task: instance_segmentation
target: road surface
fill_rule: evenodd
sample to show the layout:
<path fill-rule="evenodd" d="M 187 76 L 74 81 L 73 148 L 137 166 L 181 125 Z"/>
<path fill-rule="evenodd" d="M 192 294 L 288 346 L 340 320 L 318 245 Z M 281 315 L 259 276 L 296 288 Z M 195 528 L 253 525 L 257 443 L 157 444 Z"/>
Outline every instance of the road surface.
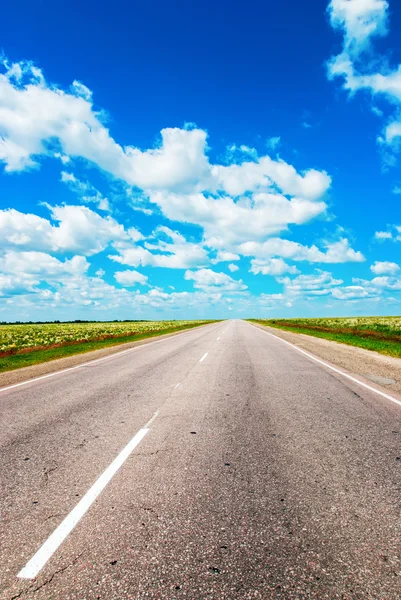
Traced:
<path fill-rule="evenodd" d="M 244 321 L 230 321 L 210 325 L 52 376 L 1 391 L 0 599 L 118 600 L 157 599 L 175 600 L 298 599 L 388 600 L 401 598 L 401 444 L 401 406 L 345 377 Z"/>

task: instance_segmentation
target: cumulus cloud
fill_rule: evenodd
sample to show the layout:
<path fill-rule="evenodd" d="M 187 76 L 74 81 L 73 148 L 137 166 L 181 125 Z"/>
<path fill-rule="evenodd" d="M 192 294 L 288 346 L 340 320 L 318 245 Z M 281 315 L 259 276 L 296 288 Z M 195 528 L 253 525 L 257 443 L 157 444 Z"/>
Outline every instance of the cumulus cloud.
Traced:
<path fill-rule="evenodd" d="M 210 261 L 214 264 L 221 262 L 236 261 L 240 259 L 240 256 L 237 254 L 232 252 L 221 250 L 219 252 L 218 250 L 216 257 Z"/>
<path fill-rule="evenodd" d="M 401 225 L 394 225 L 390 226 L 388 231 L 379 231 L 375 232 L 374 238 L 377 240 L 382 242 L 386 240 L 390 240 L 396 242 L 400 242 L 401 240 Z"/>
<path fill-rule="evenodd" d="M 326 271 L 318 270 L 314 273 L 309 275 L 302 274 L 294 278 L 286 277 L 277 278 L 278 282 L 282 284 L 284 288 L 282 295 L 282 301 L 291 301 L 303 299 L 312 300 L 320 297 L 329 296 L 336 300 L 343 301 L 368 300 L 384 298 L 389 291 L 393 292 L 397 292 L 401 291 L 401 278 L 397 276 L 380 276 L 369 280 L 354 278 L 351 285 L 344 285 L 344 280 L 334 278 L 332 274 Z"/>
<path fill-rule="evenodd" d="M 27 293 L 33 293 L 40 290 L 35 289 L 43 282 L 54 284 L 64 284 L 66 281 L 84 276 L 90 266 L 85 257 L 81 256 L 75 256 L 70 259 L 60 260 L 53 256 L 46 253 L 33 251 L 27 252 L 19 252 L 11 250 L 3 253 L 0 257 L 0 295 L 5 296 Z"/>
<path fill-rule="evenodd" d="M 371 299 L 379 297 L 382 293 L 385 286 L 380 291 L 378 285 L 368 281 L 362 280 L 354 280 L 352 285 L 344 285 L 344 280 L 334 278 L 330 272 L 318 270 L 315 273 L 306 275 L 302 274 L 294 278 L 287 277 L 277 278 L 278 282 L 282 284 L 284 288 L 283 292 L 277 300 L 274 299 L 274 295 L 269 295 L 267 299 L 267 305 L 276 306 L 279 299 L 283 305 L 287 302 L 294 303 L 295 301 L 304 300 L 312 301 L 322 297 L 330 297 L 336 300 L 343 301 L 353 301 L 359 299 Z M 396 290 L 395 285 L 392 289 Z"/>
<path fill-rule="evenodd" d="M 355 278 L 353 279 L 353 283 L 359 286 L 363 287 L 372 295 L 381 296 L 389 291 L 394 291 L 396 292 L 401 291 L 401 278 L 397 270 L 394 275 L 380 275 L 370 280 Z"/>
<path fill-rule="evenodd" d="M 166 128 L 161 131 L 161 142 L 158 148 L 144 151 L 132 146 L 121 147 L 111 136 L 104 123 L 104 115 L 93 107 L 91 91 L 82 84 L 75 81 L 68 92 L 47 83 L 41 71 L 28 61 L 12 64 L 3 59 L 3 72 L 0 76 L 0 96 L 1 100 L 0 127 L 2 134 L 0 141 L 0 158 L 5 164 L 6 171 L 16 171 L 36 166 L 40 156 L 54 156 L 56 142 L 62 150 L 55 150 L 61 156 L 80 157 L 92 162 L 108 172 L 132 185 L 144 188 L 182 188 L 208 176 L 208 161 L 206 155 L 206 133 L 201 130 Z"/>
<path fill-rule="evenodd" d="M 254 161 L 226 166 L 216 164 L 212 168 L 212 175 L 217 189 L 227 193 L 232 196 L 238 196 L 248 191 L 254 191 L 260 188 L 278 188 L 282 193 L 312 200 L 317 200 L 327 191 L 331 184 L 331 179 L 326 173 L 311 169 L 299 174 L 293 166 L 280 159 L 274 160 L 268 156 L 263 156 Z"/>
<path fill-rule="evenodd" d="M 318 271 L 314 274 L 308 275 L 300 275 L 297 277 L 292 279 L 288 277 L 278 279 L 278 281 L 284 285 L 286 295 L 295 296 L 305 295 L 308 296 L 324 296 L 332 293 L 333 288 L 343 284 L 343 280 L 333 278 L 332 274 L 326 271 Z"/>
<path fill-rule="evenodd" d="M 143 285 L 147 284 L 148 277 L 135 270 L 128 270 L 124 271 L 117 271 L 114 275 L 117 282 L 124 286 L 129 287 L 134 286 L 137 284 Z"/>
<path fill-rule="evenodd" d="M 214 197 L 199 193 L 186 195 L 163 192 L 155 192 L 150 194 L 150 200 L 159 206 L 165 216 L 172 220 L 199 225 L 204 230 L 205 244 L 216 249 L 225 249 L 231 245 L 241 243 L 250 239 L 263 239 L 273 234 L 287 229 L 289 224 L 301 225 L 323 213 L 326 209 L 326 203 L 297 198 L 289 200 L 284 196 L 279 194 L 261 193 L 256 194 L 251 198 L 244 198 L 237 202 L 229 196 Z"/>
<path fill-rule="evenodd" d="M 0 210 L 0 248 L 15 247 L 32 250 L 62 252 L 78 252 L 87 255 L 95 254 L 103 250 L 112 242 L 120 240 L 129 240 L 130 236 L 119 223 L 109 216 L 104 217 L 84 206 L 47 206 L 53 220 L 56 224 L 45 218 L 32 214 L 20 212 L 14 209 Z"/>
<path fill-rule="evenodd" d="M 375 236 L 374 237 L 379 240 L 392 239 L 393 235 L 392 233 L 387 231 L 388 232 L 382 231 L 377 231 L 379 232 L 375 232 Z"/>
<path fill-rule="evenodd" d="M 382 36 L 386 35 L 387 31 L 387 12 L 389 5 L 387 1 L 383 0 L 331 0 L 328 9 L 332 26 L 344 32 L 344 47 L 352 53 L 359 53 L 367 47 L 373 37 Z"/>
<path fill-rule="evenodd" d="M 313 165 L 294 166 L 275 154 L 281 138 L 270 138 L 266 144 L 268 154 L 259 155 L 256 149 L 242 145 L 229 147 L 224 164 L 210 162 L 207 131 L 189 124 L 182 128 L 168 127 L 162 129 L 157 143 L 151 149 L 120 145 L 110 133 L 105 112 L 95 108 L 92 91 L 77 80 L 66 90 L 48 82 L 41 71 L 31 62 L 10 63 L 3 59 L 0 77 L 0 160 L 7 172 L 38 168 L 46 158 L 56 160 L 62 169 L 61 179 L 86 206 L 48 206 L 49 218 L 10 209 L 0 211 L 0 247 L 4 252 L 2 260 L 18 260 L 9 253 L 19 251 L 29 270 L 30 253 L 38 253 L 37 265 L 42 264 L 49 279 L 59 275 L 66 280 L 51 290 L 36 290 L 35 281 L 41 281 L 39 273 L 29 273 L 31 289 L 42 295 L 43 302 L 58 302 L 60 293 L 67 303 L 75 296 L 85 305 L 118 306 L 126 300 L 139 305 L 156 307 L 204 300 L 224 301 L 224 294 L 247 294 L 247 286 L 226 274 L 213 271 L 209 265 L 226 262 L 231 273 L 239 269 L 234 263 L 243 256 L 250 258 L 250 272 L 280 277 L 285 274 L 298 275 L 298 269 L 290 261 L 322 263 L 360 262 L 365 259 L 346 239 L 309 246 L 279 237 L 291 228 L 324 217 L 327 209 L 326 195 L 332 183 L 329 174 Z M 178 225 L 157 227 L 147 239 L 135 227 L 125 228 L 109 215 L 103 216 L 94 210 L 109 211 L 109 200 L 89 182 L 76 175 L 77 159 L 84 159 L 114 177 L 126 188 L 134 209 L 149 213 L 153 210 L 174 222 L 198 227 L 197 239 L 188 239 L 177 229 Z M 96 277 L 89 277 L 84 256 L 91 256 L 111 247 L 109 258 L 114 262 L 134 269 L 141 266 L 185 269 L 185 279 L 192 282 L 196 291 L 168 294 L 157 287 L 145 292 L 123 289 L 131 286 L 148 284 L 145 276 L 131 269 L 117 271 L 114 278 L 125 288 L 111 286 L 101 279 L 105 273 L 98 270 Z M 361 39 L 384 32 L 384 22 L 375 29 L 339 2 L 333 1 L 333 26 L 349 29 L 356 42 L 344 41 L 349 57 L 356 47 L 365 47 Z M 48 253 L 69 253 L 82 256 L 62 261 Z M 372 4 L 371 21 L 376 23 L 376 0 L 370 0 Z M 388 135 L 397 135 L 395 126 Z"/>
<path fill-rule="evenodd" d="M 371 294 L 368 289 L 367 289 L 362 286 L 347 286 L 340 288 L 336 288 L 332 290 L 332 294 L 333 298 L 340 300 L 350 300 L 363 299 L 375 296 L 377 294 Z"/>
<path fill-rule="evenodd" d="M 274 137 L 270 137 L 266 142 L 266 146 L 270 152 L 275 152 L 280 145 L 281 143 L 281 136 L 276 136 Z"/>
<path fill-rule="evenodd" d="M 64 274 L 76 276 L 84 273 L 89 269 L 89 264 L 85 257 L 81 256 L 75 256 L 71 259 L 67 259 L 62 261 L 51 255 L 41 252 L 25 252 L 7 251 L 0 258 L 0 269 L 2 272 L 13 273 L 18 272 L 33 275 L 46 275 L 46 277 L 59 277 Z"/>
<path fill-rule="evenodd" d="M 237 281 L 225 273 L 219 273 L 209 269 L 201 269 L 197 271 L 186 271 L 184 276 L 186 280 L 190 280 L 194 281 L 194 287 L 206 291 L 217 291 L 234 292 L 247 290 L 247 286 L 241 280 Z"/>
<path fill-rule="evenodd" d="M 255 259 L 251 260 L 251 267 L 250 271 L 255 274 L 259 274 L 277 276 L 282 274 L 287 273 L 295 274 L 299 272 L 297 267 L 288 265 L 282 258 L 273 258 L 271 259 Z"/>
<path fill-rule="evenodd" d="M 110 211 L 110 205 L 108 199 L 101 194 L 94 186 L 87 181 L 83 181 L 78 178 L 71 172 L 61 171 L 61 181 L 67 185 L 72 191 L 80 197 L 85 204 L 90 203 L 96 204 L 101 211 Z"/>
<path fill-rule="evenodd" d="M 307 261 L 313 263 L 329 263 L 334 264 L 348 262 L 363 262 L 365 259 L 361 253 L 352 249 L 348 239 L 343 238 L 336 242 L 325 242 L 325 251 L 321 251 L 318 247 L 314 245 L 309 247 L 296 242 L 287 240 L 280 238 L 271 238 L 262 243 L 252 242 L 248 242 L 240 245 L 239 249 L 242 254 L 246 256 L 254 256 L 259 259 L 266 259 L 266 257 L 279 257 L 296 261 Z"/>
<path fill-rule="evenodd" d="M 105 125 L 104 113 L 94 110 L 91 92 L 81 83 L 74 83 L 68 92 L 46 82 L 42 72 L 31 63 L 25 62 L 12 65 L 3 60 L 4 73 L 0 75 L 1 104 L 0 127 L 2 134 L 0 157 L 8 171 L 19 170 L 39 165 L 41 156 L 56 156 L 63 160 L 79 157 L 94 163 L 100 168 L 129 184 L 150 192 L 160 191 L 184 195 L 205 193 L 215 195 L 214 204 L 223 211 L 227 203 L 235 204 L 232 198 L 256 191 L 269 192 L 285 208 L 285 196 L 293 196 L 294 218 L 289 217 L 288 223 L 301 223 L 325 211 L 325 202 L 318 202 L 330 186 L 331 180 L 327 172 L 311 168 L 300 172 L 280 158 L 275 160 L 268 155 L 259 157 L 254 148 L 241 153 L 241 162 L 229 165 L 211 164 L 207 154 L 207 133 L 199 128 L 165 128 L 161 131 L 159 144 L 154 148 L 142 150 L 133 146 L 120 146 L 111 136 Z M 155 194 L 152 200 L 161 206 L 180 201 L 175 197 L 158 202 L 159 197 Z M 65 173 L 64 180 L 79 188 L 81 184 Z M 255 204 L 266 203 L 266 199 L 256 198 Z M 195 202 L 203 202 L 198 196 Z M 284 224 L 288 217 L 283 214 Z M 273 225 L 278 218 L 273 216 Z M 205 198 L 204 203 L 211 207 Z"/>
<path fill-rule="evenodd" d="M 400 266 L 396 263 L 392 262 L 380 261 L 376 261 L 370 268 L 373 273 L 377 275 L 381 275 L 388 274 L 392 275 L 400 271 Z"/>
<path fill-rule="evenodd" d="M 146 241 L 144 247 L 138 245 L 114 244 L 119 253 L 108 256 L 113 261 L 133 267 L 144 266 L 148 266 L 181 269 L 186 269 L 206 265 L 210 263 L 206 250 L 199 244 L 188 242 L 183 235 L 164 226 L 160 226 L 155 230 L 153 241 Z"/>
<path fill-rule="evenodd" d="M 340 54 L 331 58 L 328 64 L 328 74 L 331 79 L 338 77 L 342 77 L 344 88 L 351 93 L 364 89 L 374 97 L 383 97 L 389 101 L 392 114 L 378 140 L 382 146 L 392 146 L 392 150 L 396 150 L 401 133 L 401 65 L 391 68 L 386 57 L 377 55 L 373 46 L 375 38 L 385 36 L 388 32 L 388 19 L 389 3 L 384 0 L 331 0 L 328 10 L 332 26 L 343 34 L 343 47 Z M 388 150 L 384 150 L 384 157 L 387 165 L 393 164 L 394 160 L 387 154 Z"/>

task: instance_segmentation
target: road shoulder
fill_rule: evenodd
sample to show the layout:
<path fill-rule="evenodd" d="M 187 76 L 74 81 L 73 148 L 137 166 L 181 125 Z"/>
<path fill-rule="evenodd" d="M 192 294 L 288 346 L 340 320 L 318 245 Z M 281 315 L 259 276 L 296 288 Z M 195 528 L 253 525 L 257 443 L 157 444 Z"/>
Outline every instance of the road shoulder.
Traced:
<path fill-rule="evenodd" d="M 372 351 L 316 337 L 284 331 L 279 329 L 252 323 L 255 327 L 268 332 L 291 343 L 304 350 L 313 354 L 319 358 L 328 362 L 335 366 L 345 370 L 352 375 L 363 378 L 366 382 L 389 392 L 401 393 L 401 359 L 395 358 Z"/>
<path fill-rule="evenodd" d="M 158 341 L 204 328 L 207 324 L 158 336 L 154 336 L 140 340 L 120 344 L 80 354 L 76 354 L 63 358 L 41 363 L 34 365 L 0 373 L 0 389 L 4 387 L 27 381 L 45 375 L 78 366 L 111 355 L 118 354 L 126 350 Z"/>

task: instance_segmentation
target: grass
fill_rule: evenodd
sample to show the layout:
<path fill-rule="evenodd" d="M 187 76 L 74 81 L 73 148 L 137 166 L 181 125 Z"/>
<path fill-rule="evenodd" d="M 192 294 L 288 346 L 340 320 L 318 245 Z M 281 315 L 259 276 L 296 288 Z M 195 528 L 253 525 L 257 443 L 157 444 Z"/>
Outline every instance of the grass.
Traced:
<path fill-rule="evenodd" d="M 87 353 L 92 351 L 127 343 L 185 330 L 213 322 L 215 321 L 195 321 L 193 322 L 186 322 L 182 325 L 161 327 L 156 331 L 149 331 L 137 333 L 130 335 L 122 335 L 111 337 L 104 339 L 90 340 L 82 342 L 67 342 L 56 347 L 25 349 L 0 357 L 0 373 L 47 362 L 77 354 Z"/>
<path fill-rule="evenodd" d="M 296 333 L 309 335 L 330 340 L 396 357 L 401 358 L 401 317 L 357 317 L 359 318 L 295 319 L 251 319 L 250 321 L 258 324 Z"/>

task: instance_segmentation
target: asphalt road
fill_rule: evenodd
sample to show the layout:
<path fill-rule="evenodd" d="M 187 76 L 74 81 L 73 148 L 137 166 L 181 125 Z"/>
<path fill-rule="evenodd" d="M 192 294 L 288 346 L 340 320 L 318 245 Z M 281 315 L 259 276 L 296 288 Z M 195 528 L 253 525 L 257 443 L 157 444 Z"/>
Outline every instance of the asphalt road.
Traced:
<path fill-rule="evenodd" d="M 401 406 L 342 376 L 246 322 L 234 321 L 210 325 L 60 374 L 0 392 L 1 446 L 0 598 L 9 600 L 18 598 L 75 600 L 174 599 L 208 600 L 239 599 L 401 599 Z M 70 511 L 78 506 L 82 517 L 74 528 Z M 51 535 L 52 546 L 47 559 L 42 546 Z"/>

